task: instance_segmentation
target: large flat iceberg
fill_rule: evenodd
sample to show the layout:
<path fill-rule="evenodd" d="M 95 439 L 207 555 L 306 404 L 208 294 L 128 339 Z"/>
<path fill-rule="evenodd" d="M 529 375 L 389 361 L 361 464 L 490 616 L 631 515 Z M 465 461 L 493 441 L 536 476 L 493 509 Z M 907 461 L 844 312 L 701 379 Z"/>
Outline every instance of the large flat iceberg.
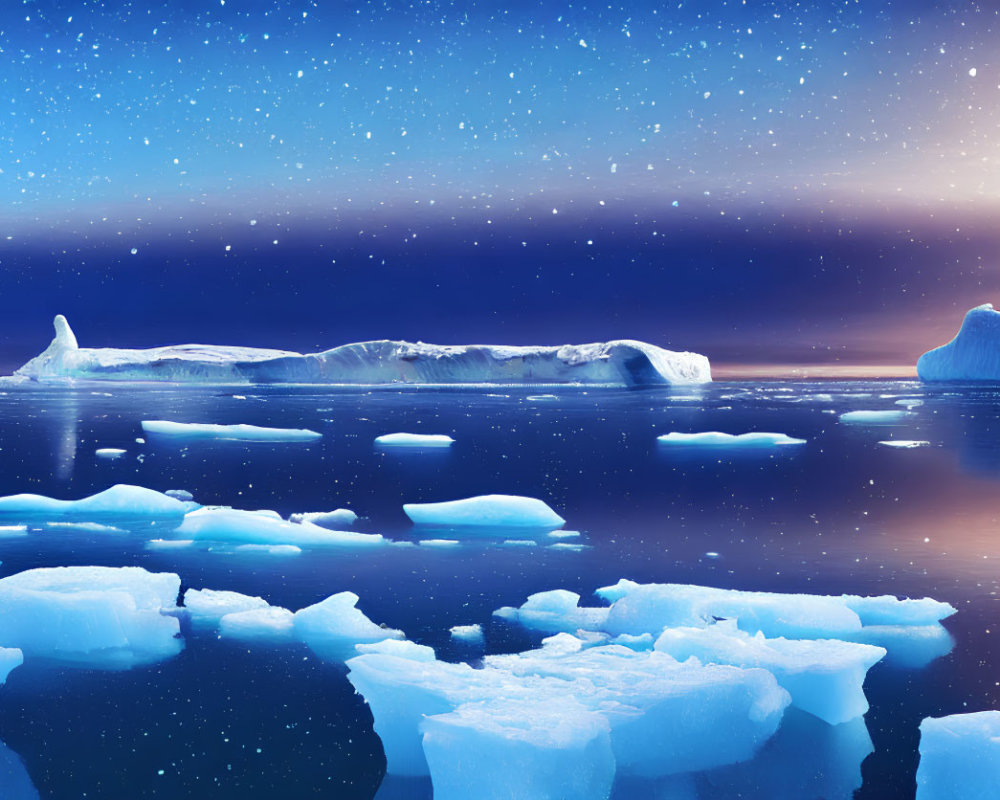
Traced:
<path fill-rule="evenodd" d="M 109 348 L 80 348 L 67 320 L 60 314 L 54 321 L 56 336 L 46 350 L 14 373 L 37 380 L 86 379 L 91 380 L 147 380 L 216 383 L 419 384 L 490 383 L 513 384 L 578 383 L 624 386 L 703 383 L 712 380 L 708 358 L 697 353 L 669 351 L 651 344 L 630 340 L 563 346 L 436 345 L 383 340 L 350 344 L 313 354 L 242 347 L 202 345 L 179 345 L 140 350 Z"/>
<path fill-rule="evenodd" d="M 419 525 L 541 528 L 551 530 L 562 527 L 566 521 L 553 511 L 544 501 L 534 498 L 509 495 L 486 495 L 458 500 L 433 503 L 417 503 L 403 504 L 404 511 L 414 523 Z"/>
<path fill-rule="evenodd" d="M 147 488 L 123 484 L 118 484 L 96 494 L 77 500 L 62 500 L 34 494 L 22 494 L 0 497 L 0 519 L 16 518 L 20 521 L 68 520 L 75 522 L 91 522 L 111 519 L 118 520 L 122 519 L 152 521 L 160 523 L 180 524 L 190 505 L 159 492 Z"/>
<path fill-rule="evenodd" d="M 160 436 L 180 438 L 185 440 L 208 439 L 234 440 L 256 442 L 311 442 L 322 438 L 322 434 L 308 429 L 298 429 L 263 427 L 245 424 L 225 425 L 221 424 L 189 423 L 161 420 L 142 420 L 141 425 L 145 433 Z"/>
<path fill-rule="evenodd" d="M 204 507 L 188 513 L 174 533 L 179 539 L 246 544 L 347 547 L 352 548 L 378 547 L 387 545 L 391 542 L 379 534 L 367 534 L 354 531 L 340 531 L 328 529 L 308 521 L 292 522 L 283 520 L 273 512 L 240 510 L 228 508 Z"/>
<path fill-rule="evenodd" d="M 986 303 L 968 311 L 958 333 L 952 341 L 924 353 L 917 361 L 917 374 L 924 381 L 962 380 L 973 381 L 1000 381 L 1000 313 L 995 310 L 992 304 Z"/>

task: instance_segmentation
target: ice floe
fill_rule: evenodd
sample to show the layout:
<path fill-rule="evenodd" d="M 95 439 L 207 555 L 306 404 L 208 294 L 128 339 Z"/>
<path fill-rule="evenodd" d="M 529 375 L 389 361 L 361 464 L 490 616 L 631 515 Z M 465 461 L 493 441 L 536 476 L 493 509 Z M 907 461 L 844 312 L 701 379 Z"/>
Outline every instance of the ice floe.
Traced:
<path fill-rule="evenodd" d="M 383 447 L 443 448 L 449 447 L 455 442 L 451 436 L 439 434 L 393 433 L 378 436 L 375 440 L 376 444 Z"/>
<path fill-rule="evenodd" d="M 61 500 L 33 494 L 22 494 L 0 497 L 0 519 L 37 520 L 99 521 L 111 518 L 116 519 L 123 518 L 156 521 L 161 524 L 179 524 L 190 507 L 174 498 L 147 488 L 123 484 L 119 484 L 101 492 L 79 500 Z"/>
<path fill-rule="evenodd" d="M 704 447 L 755 448 L 805 444 L 807 440 L 794 438 L 782 433 L 758 432 L 750 432 L 736 435 L 714 431 L 709 432 L 691 433 L 673 432 L 656 437 L 657 441 L 664 445 L 684 447 Z"/>
<path fill-rule="evenodd" d="M 519 527 L 556 529 L 565 524 L 565 520 L 557 514 L 543 501 L 535 498 L 506 495 L 487 495 L 446 502 L 404 504 L 403 510 L 416 525 L 507 527 Z"/>
<path fill-rule="evenodd" d="M 243 544 L 346 547 L 357 548 L 386 546 L 391 543 L 379 534 L 367 534 L 354 531 L 336 531 L 305 521 L 295 523 L 283 520 L 275 512 L 241 510 L 228 508 L 204 507 L 188 513 L 174 533 L 180 538 L 201 541 L 224 542 Z"/>
<path fill-rule="evenodd" d="M 221 424 L 188 423 L 160 420 L 142 420 L 141 425 L 145 433 L 157 436 L 178 438 L 186 440 L 214 439 L 225 440 L 235 440 L 253 442 L 311 442 L 322 438 L 322 434 L 308 429 L 276 428 L 242 424 L 225 425 Z"/>
<path fill-rule="evenodd" d="M 839 414 L 839 418 L 841 422 L 854 424 L 888 424 L 899 422 L 911 414 L 904 410 L 856 410 Z"/>
<path fill-rule="evenodd" d="M 293 523 L 309 522 L 320 527 L 335 530 L 352 526 L 358 518 L 357 514 L 349 509 L 341 508 L 328 512 L 308 512 L 294 513 L 290 515 L 289 521 Z"/>

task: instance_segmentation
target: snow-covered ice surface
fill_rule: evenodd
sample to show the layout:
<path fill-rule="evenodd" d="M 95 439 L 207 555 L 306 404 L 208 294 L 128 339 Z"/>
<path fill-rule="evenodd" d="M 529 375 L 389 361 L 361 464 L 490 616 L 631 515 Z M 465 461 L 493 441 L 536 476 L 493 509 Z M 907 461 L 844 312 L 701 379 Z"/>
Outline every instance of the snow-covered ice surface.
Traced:
<path fill-rule="evenodd" d="M 292 522 L 283 520 L 276 514 L 263 511 L 252 511 L 226 508 L 204 507 L 188 513 L 174 533 L 178 538 L 212 542 L 229 542 L 247 544 L 361 548 L 380 547 L 390 543 L 379 534 L 368 534 L 355 531 L 339 531 L 326 528 L 306 520 Z"/>
<path fill-rule="evenodd" d="M 658 442 L 664 445 L 684 447 L 709 447 L 754 448 L 771 447 L 804 444 L 807 440 L 791 437 L 784 433 L 750 432 L 737 435 L 715 431 L 694 433 L 672 432 L 657 437 Z"/>
<path fill-rule="evenodd" d="M 1000 315 L 989 302 L 972 309 L 966 313 L 958 333 L 952 341 L 924 353 L 917 361 L 917 373 L 923 381 L 1000 381 Z"/>
<path fill-rule="evenodd" d="M 186 423 L 162 420 L 142 420 L 141 425 L 144 432 L 154 436 L 174 437 L 186 440 L 211 439 L 234 440 L 254 442 L 311 442 L 321 438 L 323 434 L 307 429 L 273 428 L 242 424 L 229 425 L 198 423 Z"/>
<path fill-rule="evenodd" d="M 352 510 L 342 508 L 327 512 L 304 512 L 294 513 L 289 516 L 289 521 L 295 523 L 308 522 L 320 527 L 335 530 L 353 526 L 359 516 Z"/>
<path fill-rule="evenodd" d="M 624 386 L 701 383 L 712 381 L 708 358 L 697 353 L 669 351 L 644 342 L 625 340 L 579 345 L 524 347 L 496 345 L 446 346 L 383 340 L 350 344 L 313 354 L 252 348 L 192 344 L 137 350 L 110 348 L 80 348 L 67 320 L 60 314 L 54 321 L 56 336 L 46 350 L 17 370 L 15 374 L 37 380 L 75 379 L 128 381 L 147 380 L 206 383 L 423 384 L 510 384 L 587 383 Z"/>
<path fill-rule="evenodd" d="M 154 521 L 169 527 L 179 525 L 188 509 L 184 503 L 161 493 L 144 487 L 118 484 L 88 497 L 77 500 L 62 500 L 34 494 L 22 494 L 0 497 L 0 519 L 12 519 L 38 521 L 64 520 L 80 522 L 122 518 Z"/>
<path fill-rule="evenodd" d="M 890 424 L 898 422 L 902 420 L 907 416 L 908 412 L 904 410 L 891 409 L 893 410 L 858 410 L 842 413 L 839 417 L 842 422 L 856 424 Z"/>
<path fill-rule="evenodd" d="M 994 800 L 1000 785 L 1000 710 L 979 711 L 936 718 L 925 718 L 920 725 L 920 760 L 917 772 L 917 800 L 952 800 L 957 797 L 966 800 Z"/>

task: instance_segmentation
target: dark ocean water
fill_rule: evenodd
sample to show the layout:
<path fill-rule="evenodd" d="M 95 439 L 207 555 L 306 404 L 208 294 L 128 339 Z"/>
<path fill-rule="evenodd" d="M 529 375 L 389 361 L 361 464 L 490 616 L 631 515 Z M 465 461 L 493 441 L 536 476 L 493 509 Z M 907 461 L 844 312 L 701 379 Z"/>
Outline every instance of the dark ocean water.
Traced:
<path fill-rule="evenodd" d="M 358 593 L 364 613 L 455 660 L 468 656 L 448 639 L 451 625 L 482 623 L 489 653 L 525 649 L 538 639 L 490 617 L 493 610 L 542 590 L 565 587 L 584 596 L 621 578 L 774 591 L 932 596 L 960 609 L 946 624 L 956 643 L 952 652 L 917 670 L 879 663 L 870 673 L 865 687 L 872 708 L 864 720 L 875 751 L 854 746 L 863 729 L 840 739 L 812 721 L 789 717 L 781 750 L 735 776 L 718 776 L 706 797 L 830 797 L 913 798 L 920 718 L 998 707 L 1000 663 L 998 587 L 1000 556 L 1000 392 L 971 386 L 927 386 L 911 381 L 720 383 L 697 389 L 618 390 L 570 388 L 442 390 L 84 386 L 71 389 L 16 385 L 0 386 L 0 495 L 27 491 L 74 499 L 119 483 L 191 491 L 199 502 L 290 513 L 350 507 L 362 516 L 356 528 L 408 541 L 415 537 L 401 504 L 503 492 L 543 498 L 582 534 L 582 552 L 508 546 L 484 536 L 450 549 L 402 547 L 363 552 L 313 550 L 289 557 L 206 549 L 149 550 L 144 535 L 50 531 L 0 539 L 0 576 L 43 565 L 133 565 L 180 574 L 184 587 L 237 590 L 295 610 L 346 589 Z M 0 695 L 0 798 L 23 796 L 12 782 L 18 756 L 41 798 L 267 798 L 282 797 L 395 798 L 427 796 L 425 785 L 383 779 L 384 758 L 365 703 L 352 690 L 342 666 L 320 660 L 304 646 L 249 645 L 186 629 L 186 648 L 174 659 L 120 673 L 28 663 L 12 672 Z M 315 444 L 136 441 L 142 418 L 310 428 L 325 435 Z M 805 446 L 753 452 L 669 450 L 655 436 L 672 431 L 777 431 L 809 440 Z M 395 431 L 451 434 L 454 447 L 433 451 L 378 450 L 374 436 Z M 921 400 L 904 419 L 889 425 L 848 425 L 837 415 L 855 409 L 904 409 L 896 401 Z M 929 440 L 929 447 L 893 450 L 879 439 Z M 97 459 L 98 446 L 128 449 L 119 461 Z M 794 782 L 774 781 L 784 768 L 796 773 Z M 620 795 L 641 798 L 641 788 L 619 788 Z"/>

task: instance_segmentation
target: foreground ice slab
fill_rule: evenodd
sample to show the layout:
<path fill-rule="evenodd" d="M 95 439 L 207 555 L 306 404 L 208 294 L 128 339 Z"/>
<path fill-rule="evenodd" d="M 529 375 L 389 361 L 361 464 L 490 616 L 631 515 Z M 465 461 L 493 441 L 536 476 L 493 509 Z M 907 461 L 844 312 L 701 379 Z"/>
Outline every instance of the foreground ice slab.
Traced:
<path fill-rule="evenodd" d="M 23 494 L 0 497 L 0 519 L 17 518 L 27 520 L 64 520 L 83 522 L 125 518 L 156 521 L 161 524 L 170 523 L 174 526 L 181 523 L 188 506 L 176 499 L 147 488 L 123 484 L 119 484 L 94 495 L 75 501 L 60 500 L 33 494 Z"/>
<path fill-rule="evenodd" d="M 376 437 L 375 444 L 386 447 L 442 448 L 449 447 L 454 443 L 454 439 L 449 435 L 433 434 L 393 433 Z"/>
<path fill-rule="evenodd" d="M 492 715 L 499 730 L 511 716 L 531 705 L 561 704 L 568 709 L 577 705 L 604 718 L 609 725 L 611 745 L 619 773 L 653 777 L 712 767 L 747 759 L 773 734 L 790 699 L 765 670 L 681 663 L 663 653 L 607 646 L 571 652 L 570 648 L 545 648 L 516 655 L 486 657 L 483 669 L 437 661 L 417 661 L 384 653 L 367 653 L 347 661 L 350 680 L 369 703 L 387 758 L 387 772 L 399 775 L 425 775 L 429 772 L 421 735 L 430 719 L 471 705 L 480 707 L 476 714 L 482 728 L 490 725 L 484 714 Z M 550 751 L 550 743 L 539 738 L 539 758 Z"/>
<path fill-rule="evenodd" d="M 178 619 L 162 612 L 176 612 L 180 578 L 173 573 L 151 573 L 137 567 L 59 567 L 33 569 L 0 579 L 0 646 L 20 649 L 28 659 L 39 656 L 96 667 L 123 668 L 158 661 L 176 654 L 181 648 Z"/>
<path fill-rule="evenodd" d="M 257 442 L 311 442 L 322 438 L 322 434 L 308 429 L 297 429 L 262 427 L 245 424 L 226 425 L 218 424 L 188 423 L 160 420 L 142 420 L 141 425 L 145 433 L 160 436 L 167 436 L 186 439 L 211 439 L 234 440 Z"/>
<path fill-rule="evenodd" d="M 519 527 L 555 529 L 565 524 L 565 520 L 557 514 L 544 502 L 535 498 L 506 495 L 488 495 L 459 500 L 435 503 L 404 504 L 403 510 L 416 525 L 457 526 Z"/>
<path fill-rule="evenodd" d="M 957 797 L 966 800 L 994 800 L 1000 785 L 1000 711 L 989 711 L 954 715 L 938 718 L 925 718 L 920 725 L 920 759 L 917 775 L 917 800 L 952 800 Z"/>
<path fill-rule="evenodd" d="M 656 437 L 661 444 L 675 446 L 704 447 L 755 448 L 804 444 L 807 440 L 794 438 L 782 433 L 756 432 L 750 432 L 736 435 L 713 431 L 711 432 L 689 433 L 673 432 Z"/>
<path fill-rule="evenodd" d="M 522 347 L 487 345 L 444 346 L 383 340 L 346 345 L 318 353 L 305 355 L 287 351 L 204 345 L 180 345 L 141 350 L 106 348 L 80 348 L 66 318 L 60 315 L 54 321 L 56 336 L 46 350 L 14 373 L 38 380 L 80 379 L 99 380 L 149 380 L 226 383 L 319 383 L 324 384 L 577 383 L 623 385 L 689 384 L 711 381 L 709 359 L 695 353 L 670 351 L 640 341 L 624 340 L 582 345 Z"/>
<path fill-rule="evenodd" d="M 679 660 L 695 657 L 704 663 L 714 663 L 766 668 L 791 695 L 792 704 L 832 725 L 836 725 L 862 716 L 869 708 L 862 686 L 868 670 L 887 654 L 884 648 L 863 644 L 833 640 L 800 640 L 780 638 L 768 639 L 759 633 L 755 637 L 739 630 L 734 621 L 723 621 L 706 627 L 666 629 L 655 642 L 655 649 L 669 654 Z"/>
<path fill-rule="evenodd" d="M 972 309 L 966 314 L 959 332 L 951 342 L 924 353 L 917 361 L 917 373 L 922 380 L 929 381 L 951 380 L 956 381 L 1000 381 L 1000 312 L 995 311 L 992 304 L 987 303 Z"/>
<path fill-rule="evenodd" d="M 352 548 L 381 547 L 391 543 L 379 534 L 366 534 L 353 531 L 338 531 L 325 528 L 307 521 L 293 522 L 282 520 L 278 515 L 268 512 L 206 507 L 188 513 L 174 533 L 180 539 L 248 544 L 345 547 Z"/>
<path fill-rule="evenodd" d="M 381 626 L 371 621 L 361 610 L 355 607 L 360 598 L 352 592 L 341 592 L 311 606 L 301 609 L 295 613 L 293 621 L 295 635 L 324 659 L 341 660 L 353 655 L 356 644 L 367 644 L 384 640 L 405 638 L 402 631 Z"/>
<path fill-rule="evenodd" d="M 423 747 L 433 784 L 434 800 L 467 800 L 471 796 L 485 800 L 509 800 L 513 798 L 564 800 L 605 800 L 609 795 L 615 772 L 615 759 L 611 749 L 608 719 L 572 700 L 555 699 L 535 701 L 488 700 L 464 705 L 452 712 L 427 718 L 423 724 Z"/>

